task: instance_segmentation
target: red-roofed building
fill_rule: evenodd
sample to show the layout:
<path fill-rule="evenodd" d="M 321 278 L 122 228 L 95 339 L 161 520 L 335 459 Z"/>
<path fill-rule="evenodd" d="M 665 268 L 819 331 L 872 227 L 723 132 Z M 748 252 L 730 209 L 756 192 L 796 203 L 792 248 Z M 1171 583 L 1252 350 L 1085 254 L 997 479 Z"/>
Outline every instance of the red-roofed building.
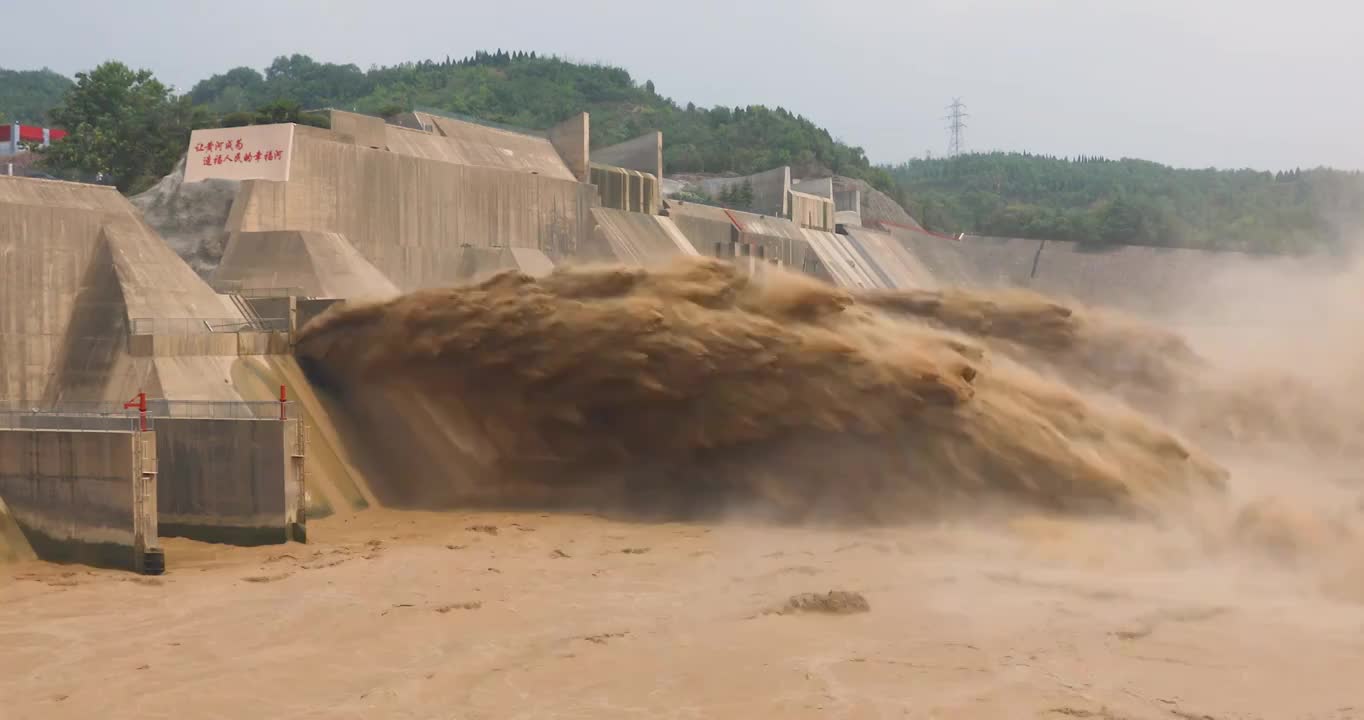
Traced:
<path fill-rule="evenodd" d="M 16 123 L 6 126 L 0 126 L 0 155 L 17 155 L 24 151 L 24 145 L 31 143 L 46 146 L 65 137 L 68 133 L 63 130 L 38 127 Z"/>

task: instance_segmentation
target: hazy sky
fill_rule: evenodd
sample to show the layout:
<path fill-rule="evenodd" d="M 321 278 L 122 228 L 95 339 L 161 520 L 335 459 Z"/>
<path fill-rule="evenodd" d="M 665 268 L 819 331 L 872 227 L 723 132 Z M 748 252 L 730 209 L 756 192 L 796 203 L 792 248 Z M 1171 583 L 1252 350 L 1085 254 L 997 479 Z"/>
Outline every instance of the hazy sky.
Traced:
<path fill-rule="evenodd" d="M 892 162 L 946 150 L 945 105 L 962 95 L 970 114 L 966 148 L 1139 157 L 1184 166 L 1283 168 L 1322 164 L 1364 170 L 1364 4 L 1342 0 L 897 0 L 685 0 L 677 2 L 608 2 L 596 0 L 129 0 L 66 0 L 50 9 L 20 10 L 20 32 L 8 31 L 0 51 L 0 67 L 24 69 L 46 66 L 69 75 L 112 57 L 152 71 L 185 91 L 201 78 L 242 64 L 262 68 L 278 55 L 296 52 L 361 66 L 468 54 L 477 49 L 521 49 L 619 65 L 681 103 L 780 105 L 813 119 L 843 140 L 863 146 L 875 162 Z M 42 22 L 22 19 L 28 11 L 53 18 Z"/>

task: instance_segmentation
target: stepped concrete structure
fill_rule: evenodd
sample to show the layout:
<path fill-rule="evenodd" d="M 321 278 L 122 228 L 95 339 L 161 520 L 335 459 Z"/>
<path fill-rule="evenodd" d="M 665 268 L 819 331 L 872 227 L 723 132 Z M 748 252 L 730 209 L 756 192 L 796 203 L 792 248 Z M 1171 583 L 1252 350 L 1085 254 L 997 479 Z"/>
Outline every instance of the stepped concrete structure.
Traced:
<path fill-rule="evenodd" d="M 554 263 L 542 252 L 533 248 L 489 248 L 468 247 L 460 249 L 457 279 L 460 283 L 477 282 L 497 273 L 508 271 L 517 271 L 533 277 L 541 277 L 553 271 Z"/>
<path fill-rule="evenodd" d="M 584 112 L 568 118 L 550 130 L 548 134 L 548 139 L 559 155 L 564 164 L 578 181 L 587 182 L 590 163 L 590 116 Z"/>
<path fill-rule="evenodd" d="M 792 190 L 820 197 L 833 199 L 834 194 L 833 177 L 825 177 L 823 178 L 809 178 L 793 179 L 791 186 Z"/>
<path fill-rule="evenodd" d="M 112 188 L 44 180 L 0 177 L 0 409 L 12 420 L 16 409 L 46 412 L 54 430 L 80 427 L 100 419 L 128 422 L 117 409 L 139 392 L 163 402 L 163 413 L 188 414 L 249 407 L 248 401 L 274 401 L 282 383 L 257 381 L 249 366 L 289 357 L 288 338 L 283 328 L 264 325 L 239 298 L 217 293 L 141 220 L 133 206 Z M 7 488 L 0 496 L 41 558 L 57 557 L 64 542 L 85 543 L 87 533 L 69 527 L 54 541 L 50 530 L 79 515 L 77 507 L 53 506 L 45 499 L 65 485 L 83 488 L 83 466 L 68 466 L 62 453 L 77 452 L 87 436 L 77 434 L 52 441 L 36 439 L 34 464 L 8 467 Z M 105 497 L 93 512 L 131 517 L 134 510 Z M 126 532 L 108 540 L 112 545 L 128 547 Z M 106 458 L 112 446 L 98 445 L 91 452 Z M 68 478 L 51 470 L 60 466 L 79 474 Z M 319 487 L 330 482 L 325 470 L 315 474 Z M 107 544 L 100 531 L 91 535 L 95 544 Z M 130 490 L 126 503 L 136 500 Z"/>
<path fill-rule="evenodd" d="M 663 178 L 663 137 L 661 132 L 654 131 L 619 144 L 591 150 L 590 155 L 592 165 L 605 168 L 613 167 L 645 174 L 652 178 L 652 188 L 651 212 L 657 213 L 662 204 L 661 182 Z M 621 209 L 629 209 L 614 205 L 607 205 Z M 642 184 L 649 184 L 647 180 Z"/>
<path fill-rule="evenodd" d="M 862 191 L 858 187 L 845 184 L 836 185 L 834 177 L 792 179 L 792 191 L 830 200 L 834 205 L 834 224 L 861 226 Z"/>
<path fill-rule="evenodd" d="M 788 267 L 823 279 L 834 284 L 852 289 L 919 287 L 917 283 L 903 285 L 909 276 L 899 267 L 910 262 L 899 256 L 890 256 L 878 246 L 879 254 L 867 252 L 846 235 L 819 228 L 804 227 L 791 219 L 767 216 L 692 203 L 672 203 L 668 214 L 701 254 L 737 259 L 741 265 L 762 262 Z M 899 265 L 888 271 L 879 268 L 882 257 Z M 825 206 L 832 209 L 832 201 L 825 201 Z"/>
<path fill-rule="evenodd" d="M 661 132 L 654 131 L 618 144 L 591 150 L 591 162 L 598 164 L 634 170 L 651 174 L 656 178 L 663 178 L 663 137 Z"/>
<path fill-rule="evenodd" d="M 227 223 L 229 253 L 240 234 L 286 230 L 334 233 L 401 290 L 405 291 L 460 282 L 463 248 L 533 248 L 551 259 L 571 257 L 592 232 L 591 208 L 595 205 L 594 187 L 579 182 L 549 140 L 421 113 L 414 114 L 430 133 L 385 123 L 380 119 L 333 111 L 333 124 L 351 131 L 296 128 L 288 181 L 243 180 Z"/>
<path fill-rule="evenodd" d="M 640 213 L 655 214 L 660 210 L 659 202 L 660 194 L 656 177 L 649 173 L 593 163 L 590 168 L 591 183 L 597 187 L 599 204 L 603 207 Z"/>
<path fill-rule="evenodd" d="M 227 248 L 213 279 L 218 286 L 299 288 L 298 296 L 358 299 L 380 297 L 391 291 L 379 278 L 401 291 L 469 282 L 506 269 L 542 275 L 561 262 L 590 258 L 628 262 L 654 261 L 668 252 L 692 253 L 666 218 L 657 218 L 662 136 L 657 133 L 591 154 L 587 141 L 591 119 L 580 113 L 550 130 L 547 137 L 512 132 L 421 112 L 410 113 L 396 124 L 352 113 L 332 111 L 332 130 L 296 127 L 290 154 L 290 175 L 286 181 L 243 180 L 226 222 Z M 626 221 L 614 214 L 595 212 L 606 207 L 651 218 Z M 599 158 L 626 165 L 606 165 Z"/>
<path fill-rule="evenodd" d="M 399 295 L 397 287 L 338 233 L 315 231 L 284 230 L 237 233 L 211 278 L 215 287 L 234 288 L 246 296 L 276 289 L 281 294 L 311 297 L 381 300 Z"/>
<path fill-rule="evenodd" d="M 662 199 L 662 136 L 658 132 L 595 151 L 590 146 L 590 118 L 582 112 L 541 134 L 515 132 L 419 111 L 390 120 L 333 110 L 330 128 L 258 126 L 290 140 L 280 162 L 259 176 L 235 167 L 231 178 L 204 174 L 204 166 L 187 163 L 133 205 L 109 188 L 0 176 L 0 406 L 62 409 L 85 403 L 119 403 L 142 391 L 155 398 L 236 403 L 274 400 L 286 386 L 299 432 L 240 423 L 271 438 L 268 452 L 251 455 L 262 442 L 230 439 L 208 418 L 185 418 L 183 433 L 167 424 L 165 514 L 175 532 L 288 536 L 296 521 L 411 498 L 405 481 L 353 451 L 358 428 L 332 404 L 336 399 L 311 387 L 289 349 L 289 333 L 338 302 L 380 301 L 411 290 L 474 282 L 508 270 L 540 277 L 569 262 L 611 262 L 649 268 L 684 254 L 722 256 L 754 272 L 784 266 L 853 290 L 949 287 L 1020 287 L 1152 313 L 1189 301 L 1188 290 L 1224 267 L 1256 267 L 1272 262 L 1234 254 L 1135 248 L 1091 248 L 1070 243 L 970 236 L 952 238 L 927 232 L 863 182 L 836 177 L 792 181 L 788 167 L 746 177 L 702 180 L 711 196 L 747 182 L 754 188 L 753 212 Z M 60 521 L 32 484 L 42 473 L 25 465 L 0 497 L 0 560 L 32 557 L 30 509 L 38 507 L 47 526 Z M 436 409 L 377 405 L 368 421 L 417 428 Z M 250 487 L 233 487 L 203 459 L 228 453 L 250 466 Z M 309 448 L 305 488 L 290 467 Z M 260 513 L 250 498 L 268 498 Z"/>
<path fill-rule="evenodd" d="M 788 192 L 789 198 L 790 218 L 802 227 L 818 230 L 832 232 L 836 227 L 836 216 L 834 203 L 832 198 L 825 197 L 794 191 Z"/>
<path fill-rule="evenodd" d="M 0 177 L 0 404 L 39 408 L 72 401 L 122 401 L 142 388 L 162 396 L 181 391 L 196 399 L 231 399 L 205 378 L 217 377 L 219 387 L 226 370 L 217 359 L 203 360 L 154 343 L 134 344 L 130 336 L 172 338 L 188 327 L 245 327 L 245 317 L 228 299 L 213 292 L 139 217 L 135 209 L 113 188 L 34 179 Z M 199 376 L 191 383 L 178 382 L 186 375 Z"/>
<path fill-rule="evenodd" d="M 752 201 L 748 208 L 753 212 L 759 214 L 786 217 L 790 216 L 791 171 L 789 167 L 784 166 L 747 176 L 702 179 L 699 183 L 703 191 L 712 198 L 718 198 L 727 191 L 732 191 L 746 185 L 752 189 Z"/>
<path fill-rule="evenodd" d="M 669 217 L 630 212 L 608 208 L 594 208 L 592 212 L 597 225 L 591 242 L 584 247 L 578 260 L 604 262 L 619 262 L 634 266 L 649 267 L 667 262 L 680 255 L 697 255 L 698 251 Z"/>
<path fill-rule="evenodd" d="M 940 285 L 989 288 L 1002 287 L 1029 287 L 1041 261 L 1043 241 L 1008 238 L 985 238 L 955 239 L 921 230 L 887 223 L 882 226 L 929 270 Z"/>
<path fill-rule="evenodd" d="M 875 231 L 857 226 L 844 226 L 844 236 L 851 247 L 863 257 L 880 282 L 880 287 L 891 289 L 932 289 L 938 286 L 937 280 L 925 265 L 901 243 L 889 234 Z"/>
<path fill-rule="evenodd" d="M 739 240 L 738 228 L 733 219 L 734 212 L 707 205 L 674 201 L 668 201 L 668 216 L 700 254 L 715 257 L 729 257 L 739 254 L 736 248 Z M 780 261 L 779 254 L 772 256 Z"/>
<path fill-rule="evenodd" d="M 333 130 L 308 133 L 314 138 L 337 139 L 343 142 L 415 157 L 471 167 L 490 168 L 576 182 L 577 177 L 549 138 L 501 129 L 426 113 L 415 113 L 422 126 L 433 128 L 432 132 L 413 131 L 386 123 L 380 118 L 333 110 L 331 114 Z M 587 122 L 584 115 L 573 117 L 570 122 Z M 369 139 L 359 144 L 356 139 L 360 134 Z"/>

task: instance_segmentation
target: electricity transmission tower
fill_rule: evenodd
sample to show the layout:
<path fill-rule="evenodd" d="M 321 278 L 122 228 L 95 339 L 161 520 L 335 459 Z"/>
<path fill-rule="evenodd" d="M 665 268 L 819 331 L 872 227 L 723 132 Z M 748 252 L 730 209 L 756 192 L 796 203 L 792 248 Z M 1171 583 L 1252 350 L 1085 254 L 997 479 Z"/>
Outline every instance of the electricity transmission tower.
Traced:
<path fill-rule="evenodd" d="M 948 107 L 949 114 L 944 119 L 948 120 L 949 140 L 949 155 L 954 157 L 960 154 L 963 146 L 963 132 L 967 125 L 965 120 L 970 116 L 965 111 L 966 105 L 958 98 L 954 98 L 953 102 Z"/>

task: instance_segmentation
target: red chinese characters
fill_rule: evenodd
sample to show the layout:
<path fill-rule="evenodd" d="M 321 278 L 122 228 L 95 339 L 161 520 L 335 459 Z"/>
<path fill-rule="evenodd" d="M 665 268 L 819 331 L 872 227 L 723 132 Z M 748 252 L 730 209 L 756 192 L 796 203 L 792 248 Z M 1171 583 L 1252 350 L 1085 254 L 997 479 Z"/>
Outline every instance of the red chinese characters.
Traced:
<path fill-rule="evenodd" d="M 248 164 L 271 163 L 284 159 L 284 149 L 252 150 L 242 137 L 233 139 L 196 142 L 193 146 L 193 151 L 201 155 L 199 162 L 206 167 L 246 163 Z"/>

